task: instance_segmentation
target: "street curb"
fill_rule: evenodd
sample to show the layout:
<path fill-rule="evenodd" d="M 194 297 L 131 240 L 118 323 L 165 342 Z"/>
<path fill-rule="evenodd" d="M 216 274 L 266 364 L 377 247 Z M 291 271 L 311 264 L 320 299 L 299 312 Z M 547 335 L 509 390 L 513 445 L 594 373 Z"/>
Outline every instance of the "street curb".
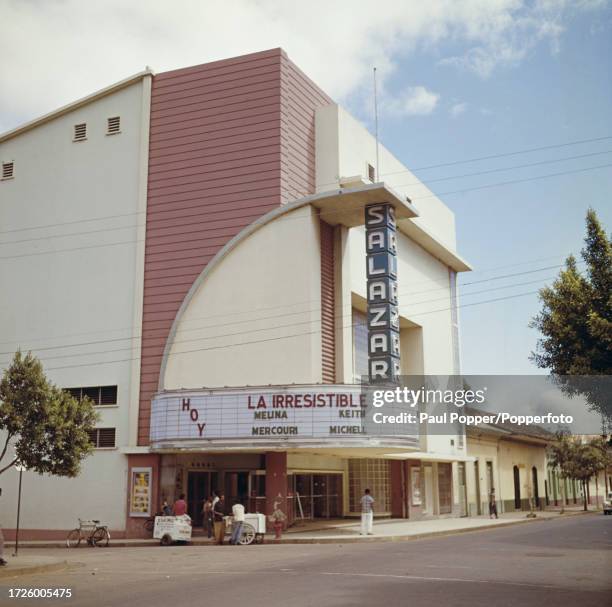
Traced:
<path fill-rule="evenodd" d="M 82 563 L 77 563 L 65 561 L 51 563 L 27 566 L 11 566 L 10 564 L 0 569 L 0 579 L 5 579 L 15 577 L 20 577 L 25 575 L 29 575 L 59 571 L 78 566 L 82 566 Z"/>
<path fill-rule="evenodd" d="M 474 532 L 494 530 L 539 521 L 553 521 L 559 519 L 544 518 L 522 519 L 496 525 L 482 525 L 474 527 L 455 529 L 425 532 L 417 534 L 388 536 L 373 536 L 369 537 L 357 536 L 350 536 L 346 538 L 309 538 L 283 539 L 279 542 L 272 540 L 266 543 L 275 544 L 327 544 L 332 543 L 336 544 L 355 543 L 371 543 L 396 542 L 417 540 L 463 534 Z"/>
<path fill-rule="evenodd" d="M 378 536 L 365 537 L 357 535 L 311 538 L 290 537 L 293 533 L 288 533 L 279 541 L 269 538 L 265 539 L 264 544 L 269 545 L 294 544 L 335 544 L 408 541 L 429 538 L 461 534 L 479 531 L 499 529 L 521 524 L 548 521 L 554 521 L 574 516 L 602 514 L 601 512 L 593 511 L 567 512 L 554 518 L 550 517 L 542 518 L 525 518 L 512 520 L 494 525 L 486 524 L 473 527 L 435 531 L 431 531 L 415 534 L 406 535 Z M 107 548 L 127 548 L 158 547 L 159 541 L 148 539 L 127 541 L 119 539 L 111 542 Z M 20 541 L 20 547 L 28 549 L 65 548 L 65 541 L 30 544 Z M 195 546 L 207 546 L 216 547 L 215 544 L 204 539 L 197 538 L 188 545 Z M 69 549 L 71 553 L 88 547 Z"/>
<path fill-rule="evenodd" d="M 598 512 L 574 512 L 565 514 L 555 518 L 527 518 L 515 520 L 495 525 L 480 525 L 475 527 L 425 532 L 419 534 L 386 536 L 373 536 L 369 537 L 357 536 L 349 536 L 345 538 L 309 538 L 281 539 L 279 542 L 272 539 L 266 544 L 330 544 L 388 542 L 395 542 L 416 540 L 462 534 L 481 531 L 500 529 L 512 526 L 528 523 L 559 520 L 566 517 L 589 514 L 598 514 Z"/>

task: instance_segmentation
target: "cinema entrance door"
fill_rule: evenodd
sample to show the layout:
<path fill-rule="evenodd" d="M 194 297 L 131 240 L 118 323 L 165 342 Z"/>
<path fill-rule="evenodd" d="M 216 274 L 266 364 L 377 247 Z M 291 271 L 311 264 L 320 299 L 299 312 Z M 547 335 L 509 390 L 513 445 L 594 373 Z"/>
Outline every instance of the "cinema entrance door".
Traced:
<path fill-rule="evenodd" d="M 343 502 L 342 497 L 343 477 L 342 473 L 315 473 L 309 474 L 293 473 L 293 492 L 295 499 L 295 506 L 294 511 L 296 519 L 302 518 L 306 519 L 323 518 L 340 518 L 343 514 Z"/>
<path fill-rule="evenodd" d="M 203 520 L 202 508 L 204 501 L 207 497 L 211 496 L 213 491 L 217 489 L 218 483 L 218 473 L 206 471 L 189 471 L 187 483 L 187 497 L 188 513 L 192 519 L 194 526 L 201 527 Z"/>

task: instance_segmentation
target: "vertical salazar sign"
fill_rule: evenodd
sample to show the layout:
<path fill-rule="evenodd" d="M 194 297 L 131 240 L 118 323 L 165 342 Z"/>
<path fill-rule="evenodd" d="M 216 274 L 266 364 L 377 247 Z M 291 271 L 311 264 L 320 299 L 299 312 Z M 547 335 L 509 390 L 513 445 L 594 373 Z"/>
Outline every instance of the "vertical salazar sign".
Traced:
<path fill-rule="evenodd" d="M 400 352 L 397 271 L 397 245 L 395 212 L 392 204 L 382 203 L 365 206 L 367 282 L 368 334 L 368 372 L 370 382 L 395 381 L 400 373 Z"/>

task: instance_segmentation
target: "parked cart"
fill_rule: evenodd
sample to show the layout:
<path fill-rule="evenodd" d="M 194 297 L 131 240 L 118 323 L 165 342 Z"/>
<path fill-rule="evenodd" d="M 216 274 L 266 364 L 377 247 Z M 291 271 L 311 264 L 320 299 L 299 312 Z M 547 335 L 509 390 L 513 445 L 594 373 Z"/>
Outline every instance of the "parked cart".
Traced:
<path fill-rule="evenodd" d="M 239 542 L 242 545 L 248 545 L 254 543 L 259 544 L 263 543 L 266 527 L 266 518 L 264 514 L 256 513 L 245 514 L 245 520 L 243 524 L 241 536 Z M 231 528 L 233 517 L 229 516 L 226 519 L 226 533 L 231 534 Z"/>
<path fill-rule="evenodd" d="M 181 516 L 156 516 L 154 525 L 153 538 L 160 540 L 160 545 L 167 546 L 176 543 L 181 543 L 190 542 L 192 535 L 192 527 L 191 518 L 186 514 Z"/>

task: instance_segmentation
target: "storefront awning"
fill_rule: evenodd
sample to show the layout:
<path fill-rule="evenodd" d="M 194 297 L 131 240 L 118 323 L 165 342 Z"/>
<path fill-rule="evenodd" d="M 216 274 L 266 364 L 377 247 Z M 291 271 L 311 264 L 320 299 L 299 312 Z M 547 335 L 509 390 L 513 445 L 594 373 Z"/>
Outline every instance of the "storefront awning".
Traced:
<path fill-rule="evenodd" d="M 406 460 L 415 460 L 439 462 L 452 462 L 456 461 L 463 462 L 472 462 L 477 459 L 474 457 L 457 454 L 435 454 L 427 452 L 422 452 L 412 451 L 414 452 L 390 453 L 381 456 L 387 459 Z"/>

